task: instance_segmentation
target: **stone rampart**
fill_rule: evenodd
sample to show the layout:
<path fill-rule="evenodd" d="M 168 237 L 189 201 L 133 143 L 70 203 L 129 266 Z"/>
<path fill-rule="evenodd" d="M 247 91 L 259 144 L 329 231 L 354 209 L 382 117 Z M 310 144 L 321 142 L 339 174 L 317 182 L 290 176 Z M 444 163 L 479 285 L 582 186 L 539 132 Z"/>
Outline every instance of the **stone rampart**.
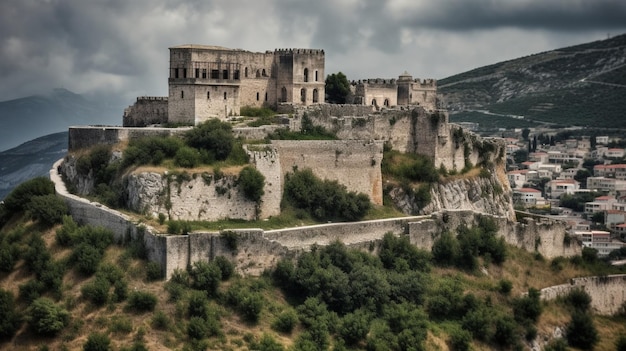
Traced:
<path fill-rule="evenodd" d="M 619 312 L 624 312 L 623 310 L 626 303 L 626 275 L 615 275 L 575 278 L 571 279 L 569 284 L 564 284 L 541 289 L 541 298 L 544 300 L 553 300 L 557 298 L 565 296 L 575 289 L 583 289 L 591 298 L 591 307 L 595 313 L 606 315 L 613 315 Z"/>
<path fill-rule="evenodd" d="M 191 129 L 191 127 L 169 128 L 153 127 L 143 128 L 139 127 L 133 128 L 129 127 L 109 126 L 73 126 L 69 128 L 69 151 L 75 151 L 81 149 L 103 144 L 107 145 L 111 145 L 130 140 L 144 137 L 155 136 L 169 136 L 182 134 Z"/>
<path fill-rule="evenodd" d="M 165 235 L 156 233 L 153 229 L 133 221 L 130 217 L 101 205 L 68 193 L 57 170 L 60 165 L 61 159 L 49 173 L 56 186 L 57 193 L 65 199 L 75 220 L 80 223 L 109 228 L 114 232 L 117 241 L 122 242 L 130 238 L 143 240 L 148 249 L 148 259 L 162 265 L 166 277 L 170 277 L 175 269 L 184 269 L 194 262 L 210 260 L 218 256 L 225 256 L 237 265 L 239 272 L 250 274 L 258 274 L 271 267 L 281 258 L 292 257 L 314 245 L 326 245 L 335 240 L 343 241 L 348 246 L 372 251 L 376 251 L 383 236 L 389 232 L 398 235 L 408 235 L 411 243 L 423 249 L 430 249 L 434 241 L 443 230 L 455 231 L 460 225 L 474 226 L 482 215 L 494 218 L 499 228 L 499 235 L 503 236 L 508 243 L 532 251 L 537 251 L 548 258 L 559 256 L 569 256 L 580 253 L 580 247 L 573 243 L 568 247 L 564 241 L 565 224 L 557 221 L 527 219 L 524 223 L 514 223 L 503 217 L 495 217 L 470 211 L 447 211 L 427 216 L 407 217 L 349 223 L 338 223 L 265 231 L 257 229 L 236 230 L 237 240 L 237 247 L 233 248 L 219 233 L 193 233 L 189 235 Z"/>
<path fill-rule="evenodd" d="M 123 121 L 123 127 L 145 127 L 149 125 L 167 123 L 168 119 L 168 97 L 149 97 L 145 96 L 143 97 L 138 97 L 135 103 L 124 110 Z"/>

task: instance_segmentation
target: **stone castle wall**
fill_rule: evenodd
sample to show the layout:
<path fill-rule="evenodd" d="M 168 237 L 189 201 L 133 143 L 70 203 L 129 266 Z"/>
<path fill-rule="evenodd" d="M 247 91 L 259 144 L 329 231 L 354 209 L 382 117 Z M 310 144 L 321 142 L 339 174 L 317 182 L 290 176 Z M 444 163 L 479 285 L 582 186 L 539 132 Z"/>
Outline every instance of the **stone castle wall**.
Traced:
<path fill-rule="evenodd" d="M 545 300 L 553 300 L 557 298 L 565 296 L 575 289 L 583 289 L 591 298 L 591 307 L 595 313 L 603 315 L 613 315 L 620 312 L 624 312 L 623 309 L 626 303 L 626 275 L 615 275 L 575 278 L 571 279 L 569 284 L 564 284 L 541 289 L 541 298 Z"/>
<path fill-rule="evenodd" d="M 135 103 L 124 110 L 123 121 L 123 127 L 144 127 L 150 125 L 167 123 L 168 119 L 168 101 L 167 97 L 138 97 Z"/>
<path fill-rule="evenodd" d="M 237 175 L 223 175 L 219 179 L 213 174 L 207 173 L 187 175 L 162 174 L 153 172 L 143 172 L 129 175 L 125 184 L 125 190 L 128 200 L 127 205 L 130 209 L 139 213 L 144 213 L 156 218 L 162 213 L 172 220 L 206 220 L 213 221 L 227 218 L 249 220 L 256 220 L 256 203 L 247 199 L 237 185 Z"/>
<path fill-rule="evenodd" d="M 166 277 L 170 277 L 176 269 L 185 269 L 190 264 L 199 260 L 208 261 L 217 256 L 224 256 L 232 260 L 237 266 L 240 272 L 250 274 L 260 274 L 263 270 L 271 268 L 278 259 L 293 257 L 303 250 L 308 250 L 312 244 L 325 245 L 335 240 L 339 240 L 352 247 L 375 251 L 383 236 L 389 232 L 399 235 L 408 235 L 412 244 L 424 249 L 430 249 L 438 236 L 444 230 L 454 231 L 460 225 L 473 225 L 479 216 L 488 216 L 494 218 L 499 226 L 499 233 L 510 244 L 532 251 L 536 250 L 548 258 L 580 254 L 582 248 L 574 243 L 568 247 L 564 242 L 565 224 L 557 221 L 542 220 L 535 222 L 529 219 L 526 223 L 518 224 L 509 221 L 503 217 L 495 217 L 470 211 L 447 211 L 429 216 L 407 217 L 350 223 L 339 223 L 266 231 L 259 229 L 237 230 L 238 243 L 236 251 L 229 247 L 219 233 L 193 233 L 189 235 L 162 235 L 117 211 L 68 193 L 58 172 L 62 159 L 53 166 L 50 172 L 50 177 L 55 184 L 57 193 L 65 199 L 75 220 L 80 223 L 109 228 L 114 232 L 116 240 L 121 242 L 130 238 L 143 240 L 148 248 L 148 259 L 162 265 Z"/>
<path fill-rule="evenodd" d="M 158 127 L 150 128 L 139 128 L 108 126 L 73 126 L 69 128 L 69 138 L 68 147 L 69 151 L 76 151 L 80 149 L 92 147 L 96 145 L 112 145 L 123 142 L 144 137 L 181 135 L 191 129 L 191 127 L 171 128 L 162 128 Z"/>

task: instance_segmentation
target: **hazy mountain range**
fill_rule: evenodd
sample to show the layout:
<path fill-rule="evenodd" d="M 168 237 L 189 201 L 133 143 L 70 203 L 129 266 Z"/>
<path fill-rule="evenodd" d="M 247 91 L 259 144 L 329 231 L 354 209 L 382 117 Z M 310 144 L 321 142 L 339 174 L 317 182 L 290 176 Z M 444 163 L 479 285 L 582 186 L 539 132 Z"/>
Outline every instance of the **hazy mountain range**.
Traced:
<path fill-rule="evenodd" d="M 572 125 L 614 128 L 626 128 L 626 33 L 609 39 L 544 52 L 479 68 L 452 76 L 438 81 L 438 91 L 451 115 L 451 120 L 484 121 L 497 115 L 514 116 L 530 122 L 544 122 L 566 126 Z"/>
<path fill-rule="evenodd" d="M 626 35 L 620 35 L 609 39 L 540 53 L 479 68 L 443 79 L 438 82 L 439 92 L 451 114 L 451 121 L 496 120 L 496 125 L 504 122 L 495 119 L 499 116 L 514 116 L 519 118 L 509 118 L 519 125 L 530 126 L 539 122 L 566 125 L 584 125 L 613 128 L 626 128 Z M 57 89 L 49 94 L 0 102 L 0 150 L 7 150 L 0 153 L 0 200 L 16 185 L 35 176 L 46 175 L 53 162 L 63 157 L 67 149 L 67 130 L 69 126 L 90 124 L 121 125 L 123 109 L 128 103 L 120 103 L 115 99 L 94 99 L 76 94 L 64 89 Z M 42 135 L 46 136 L 27 142 Z"/>

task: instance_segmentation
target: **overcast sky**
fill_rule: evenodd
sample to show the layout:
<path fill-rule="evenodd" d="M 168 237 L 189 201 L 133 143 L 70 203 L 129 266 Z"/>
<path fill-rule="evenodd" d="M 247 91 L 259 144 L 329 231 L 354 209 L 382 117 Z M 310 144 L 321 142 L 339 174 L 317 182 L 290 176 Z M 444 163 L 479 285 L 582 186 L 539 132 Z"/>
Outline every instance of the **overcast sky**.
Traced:
<path fill-rule="evenodd" d="M 60 87 L 79 93 L 95 93 L 110 92 L 123 95 L 130 103 L 139 95 L 167 96 L 168 47 L 190 43 L 222 46 L 261 52 L 278 48 L 324 48 L 326 55 L 326 74 L 342 71 L 351 80 L 367 78 L 394 78 L 406 70 L 415 77 L 439 79 L 478 67 L 501 61 L 626 33 L 626 0 L 278 0 L 1 0 L 0 8 L 0 101 L 29 95 Z"/>

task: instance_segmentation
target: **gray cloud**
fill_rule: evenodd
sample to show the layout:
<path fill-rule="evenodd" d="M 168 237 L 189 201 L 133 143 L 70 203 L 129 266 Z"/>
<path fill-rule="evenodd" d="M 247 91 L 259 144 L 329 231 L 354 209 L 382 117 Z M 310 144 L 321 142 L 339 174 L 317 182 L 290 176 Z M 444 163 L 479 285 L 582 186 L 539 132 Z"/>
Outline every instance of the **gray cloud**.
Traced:
<path fill-rule="evenodd" d="M 209 44 L 258 51 L 287 47 L 309 47 L 325 49 L 327 73 L 342 71 L 351 79 L 375 77 L 394 77 L 406 70 L 418 77 L 440 78 L 476 67 L 542 51 L 604 38 L 607 33 L 620 34 L 626 32 L 626 3 L 619 0 L 476 0 L 472 1 L 388 0 L 330 0 L 308 1 L 282 0 L 252 1 L 115 0 L 101 1 L 67 0 L 4 0 L 0 7 L 0 101 L 62 87 L 78 92 L 107 92 L 121 94 L 131 102 L 136 95 L 166 95 L 167 88 L 168 47 L 186 43 Z"/>

